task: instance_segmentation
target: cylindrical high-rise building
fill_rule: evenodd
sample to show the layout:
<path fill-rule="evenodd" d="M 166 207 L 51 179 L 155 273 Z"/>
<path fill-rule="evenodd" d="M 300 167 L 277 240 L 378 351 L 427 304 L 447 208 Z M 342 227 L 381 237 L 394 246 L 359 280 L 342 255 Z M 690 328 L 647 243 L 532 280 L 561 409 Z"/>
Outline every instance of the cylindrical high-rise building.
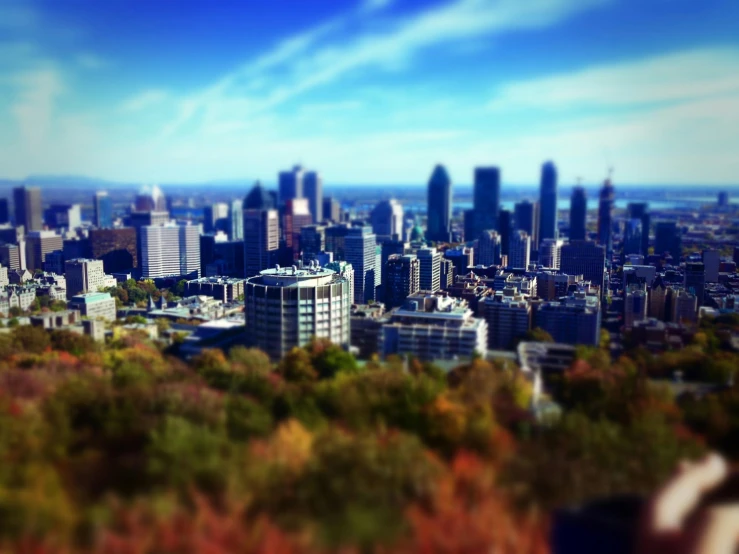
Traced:
<path fill-rule="evenodd" d="M 350 338 L 350 314 L 352 302 L 349 280 L 329 269 L 312 266 L 305 268 L 277 268 L 262 271 L 258 276 L 247 279 L 245 290 L 246 333 L 249 344 L 262 350 L 275 359 L 280 358 L 294 347 L 300 347 L 309 343 L 313 337 L 328 339 L 335 344 L 348 345 Z"/>
<path fill-rule="evenodd" d="M 432 241 L 447 242 L 451 241 L 451 225 L 452 203 L 451 181 L 445 168 L 441 165 L 437 165 L 434 170 L 429 181 L 428 188 L 427 230 L 426 234 L 426 238 Z"/>

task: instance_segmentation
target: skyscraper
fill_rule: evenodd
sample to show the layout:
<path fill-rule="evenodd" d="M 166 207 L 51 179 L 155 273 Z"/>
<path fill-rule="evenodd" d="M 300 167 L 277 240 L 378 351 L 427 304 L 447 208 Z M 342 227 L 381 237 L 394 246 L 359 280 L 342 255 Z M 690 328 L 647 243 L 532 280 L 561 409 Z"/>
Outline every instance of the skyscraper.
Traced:
<path fill-rule="evenodd" d="M 354 270 L 354 303 L 362 304 L 375 300 L 376 279 L 378 282 L 380 269 L 377 265 L 376 246 L 376 238 L 369 226 L 349 228 L 344 239 L 344 259 L 351 264 Z"/>
<path fill-rule="evenodd" d="M 402 205 L 394 199 L 380 201 L 373 209 L 370 217 L 373 231 L 377 236 L 378 241 L 387 240 L 403 240 L 403 222 L 404 214 Z"/>
<path fill-rule="evenodd" d="M 122 272 L 138 267 L 137 236 L 136 228 L 118 228 L 116 229 L 91 229 L 89 235 L 92 257 L 103 261 L 105 273 Z"/>
<path fill-rule="evenodd" d="M 638 254 L 645 255 L 645 253 L 642 249 L 643 239 L 643 234 L 642 221 L 639 219 L 633 218 L 626 220 L 624 228 L 623 249 L 624 256 L 631 254 Z"/>
<path fill-rule="evenodd" d="M 535 230 L 537 226 L 536 215 L 536 205 L 528 200 L 524 200 L 515 204 L 513 216 L 513 229 L 526 231 L 533 240 L 536 234 Z M 537 245 L 539 242 L 534 241 Z"/>
<path fill-rule="evenodd" d="M 305 173 L 303 180 L 303 196 L 308 199 L 309 206 L 309 210 L 313 218 L 313 221 L 317 223 L 323 221 L 323 192 L 321 175 L 312 171 Z"/>
<path fill-rule="evenodd" d="M 595 286 L 599 287 L 602 295 L 604 292 L 605 264 L 606 257 L 605 248 L 590 241 L 574 241 L 561 247 L 561 251 L 560 272 L 569 275 L 583 275 L 584 280 L 589 281 Z"/>
<path fill-rule="evenodd" d="M 586 234 L 587 200 L 587 195 L 584 188 L 578 186 L 573 189 L 570 208 L 570 227 L 569 236 L 570 240 L 586 240 Z"/>
<path fill-rule="evenodd" d="M 43 265 L 47 254 L 56 251 L 63 249 L 63 238 L 54 231 L 32 231 L 26 234 L 26 267 L 31 271 L 38 269 L 43 269 Z"/>
<path fill-rule="evenodd" d="M 428 184 L 428 205 L 427 214 L 428 220 L 426 238 L 432 241 L 447 242 L 451 240 L 452 183 L 445 168 L 441 165 L 437 165 L 434 169 Z"/>
<path fill-rule="evenodd" d="M 500 193 L 500 171 L 498 167 L 479 167 L 475 169 L 474 178 L 474 227 L 472 237 L 474 238 L 480 235 L 484 230 L 497 230 Z"/>
<path fill-rule="evenodd" d="M 229 208 L 229 221 L 228 228 L 229 240 L 234 241 L 243 240 L 243 201 L 240 199 L 236 199 L 231 202 Z"/>
<path fill-rule="evenodd" d="M 384 283 L 386 308 L 390 309 L 402 305 L 408 296 L 415 293 L 419 290 L 420 282 L 420 267 L 418 258 L 414 255 L 391 255 L 386 264 L 386 283 Z"/>
<path fill-rule="evenodd" d="M 18 187 L 13 189 L 15 216 L 15 226 L 24 225 L 26 232 L 43 230 L 43 217 L 41 199 L 41 190 L 37 187 L 24 187 Z"/>
<path fill-rule="evenodd" d="M 8 200 L 4 198 L 0 198 L 0 225 L 9 223 L 9 217 Z"/>
<path fill-rule="evenodd" d="M 295 198 L 286 200 L 283 210 L 281 230 L 282 241 L 286 254 L 284 261 L 285 265 L 291 265 L 299 258 L 300 250 L 300 234 L 303 227 L 311 225 L 313 218 L 309 210 L 309 202 L 307 198 Z"/>
<path fill-rule="evenodd" d="M 540 191 L 539 214 L 540 218 L 538 243 L 545 239 L 552 238 L 557 238 L 557 171 L 555 165 L 551 161 L 543 164 L 541 175 Z"/>
<path fill-rule="evenodd" d="M 417 253 L 420 271 L 419 284 L 420 290 L 435 292 L 441 288 L 441 256 L 435 248 L 424 247 L 419 249 Z"/>
<path fill-rule="evenodd" d="M 564 244 L 564 241 L 560 239 L 546 239 L 540 244 L 539 257 L 539 265 L 551 269 L 559 269 L 561 264 L 561 249 Z"/>
<path fill-rule="evenodd" d="M 323 202 L 323 208 L 322 212 L 324 220 L 326 220 L 337 223 L 341 221 L 341 207 L 339 201 L 331 197 L 324 197 Z"/>
<path fill-rule="evenodd" d="M 681 231 L 677 226 L 676 222 L 672 221 L 665 221 L 661 222 L 657 222 L 655 226 L 655 248 L 654 253 L 659 256 L 669 253 L 673 260 L 673 265 L 679 264 L 682 256 L 682 242 Z"/>
<path fill-rule="evenodd" d="M 512 220 L 512 215 L 509 210 L 501 209 L 499 212 L 498 233 L 500 234 L 501 244 L 501 255 L 509 255 L 509 243 L 511 234 L 513 229 Z"/>
<path fill-rule="evenodd" d="M 508 267 L 520 269 L 527 269 L 530 261 L 531 240 L 529 236 L 525 231 L 517 230 L 511 234 L 510 240 L 508 260 Z"/>
<path fill-rule="evenodd" d="M 647 203 L 629 203 L 627 207 L 627 219 L 638 219 L 641 223 L 641 243 L 640 247 L 642 255 L 647 256 L 649 248 L 650 216 Z"/>
<path fill-rule="evenodd" d="M 168 212 L 169 210 L 167 200 L 159 186 L 155 185 L 150 186 L 145 186 L 141 188 L 135 199 L 134 206 L 134 211 L 141 212 Z"/>
<path fill-rule="evenodd" d="M 141 266 L 141 275 L 145 278 L 151 278 L 175 275 L 184 275 L 195 274 L 200 278 L 200 245 L 199 228 L 194 225 L 181 225 L 171 222 L 161 225 L 144 226 L 140 228 L 142 253 Z"/>
<path fill-rule="evenodd" d="M 279 202 L 280 206 L 284 205 L 285 201 L 290 199 L 303 197 L 303 185 L 304 173 L 303 168 L 299 165 L 295 165 L 292 170 L 280 172 L 278 176 L 278 188 Z"/>
<path fill-rule="evenodd" d="M 267 192 L 258 181 L 245 198 L 243 204 L 243 223 L 244 245 L 245 273 L 246 278 L 257 275 L 262 271 L 275 265 L 279 247 L 279 217 L 275 205 L 274 196 Z"/>
<path fill-rule="evenodd" d="M 615 195 L 611 180 L 606 179 L 599 195 L 598 224 L 598 243 L 605 248 L 609 261 L 613 252 L 613 211 Z"/>
<path fill-rule="evenodd" d="M 79 204 L 52 204 L 44 213 L 44 217 L 47 227 L 53 229 L 63 229 L 72 230 L 81 226 L 81 208 Z"/>
<path fill-rule="evenodd" d="M 501 264 L 501 237 L 496 231 L 486 230 L 481 233 L 478 239 L 478 243 L 475 251 L 477 255 L 476 264 L 485 266 L 496 265 Z"/>
<path fill-rule="evenodd" d="M 226 231 L 228 226 L 229 210 L 228 204 L 221 202 L 217 202 L 206 206 L 203 209 L 203 231 L 206 233 L 210 233 L 218 231 Z"/>
<path fill-rule="evenodd" d="M 93 202 L 94 206 L 94 223 L 96 227 L 100 229 L 111 228 L 113 223 L 112 204 L 112 200 L 106 191 L 100 191 L 95 193 Z"/>

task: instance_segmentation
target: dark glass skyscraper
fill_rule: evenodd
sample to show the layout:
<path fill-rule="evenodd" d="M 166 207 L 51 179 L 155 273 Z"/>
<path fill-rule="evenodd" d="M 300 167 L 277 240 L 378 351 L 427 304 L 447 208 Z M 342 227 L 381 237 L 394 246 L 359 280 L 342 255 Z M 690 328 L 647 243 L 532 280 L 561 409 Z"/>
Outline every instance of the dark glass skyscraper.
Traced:
<path fill-rule="evenodd" d="M 650 224 L 650 216 L 647 203 L 630 203 L 627 207 L 627 219 L 638 219 L 641 223 L 641 242 L 640 247 L 642 255 L 648 256 Z"/>
<path fill-rule="evenodd" d="M 302 198 L 304 190 L 303 187 L 304 172 L 302 166 L 296 165 L 292 170 L 279 172 L 278 181 L 279 201 L 280 205 L 284 205 L 287 200 L 295 198 Z"/>
<path fill-rule="evenodd" d="M 501 255 L 509 255 L 509 242 L 512 231 L 512 215 L 509 210 L 501 209 L 499 212 L 499 217 L 498 232 L 500 236 L 501 244 Z"/>
<path fill-rule="evenodd" d="M 3 198 L 0 201 L 0 224 L 5 224 L 9 222 L 8 200 Z"/>
<path fill-rule="evenodd" d="M 584 240 L 586 236 L 587 197 L 585 189 L 579 186 L 574 188 L 571 196 L 570 217 L 570 230 L 569 234 L 570 240 Z"/>
<path fill-rule="evenodd" d="M 668 252 L 673 259 L 673 265 L 679 264 L 682 256 L 682 241 L 681 232 L 675 221 L 664 221 L 662 222 L 657 222 L 655 226 L 655 254 L 661 256 Z"/>
<path fill-rule="evenodd" d="M 613 252 L 613 210 L 615 194 L 610 179 L 607 179 L 604 183 L 599 196 L 598 223 L 598 243 L 606 248 L 607 256 L 609 260 Z"/>
<path fill-rule="evenodd" d="M 530 237 L 534 238 L 535 212 L 535 205 L 529 201 L 525 200 L 515 204 L 514 209 L 514 219 L 512 227 L 516 230 L 524 230 Z"/>
<path fill-rule="evenodd" d="M 544 240 L 557 238 L 557 171 L 555 165 L 551 161 L 543 164 L 541 176 L 539 214 L 540 218 L 539 231 L 539 243 Z"/>
<path fill-rule="evenodd" d="M 500 170 L 496 167 L 479 167 L 475 169 L 474 196 L 474 229 L 472 234 L 476 239 L 484 230 L 496 230 L 498 222 L 499 203 L 500 195 Z"/>
<path fill-rule="evenodd" d="M 426 238 L 430 240 L 443 242 L 451 240 L 451 218 L 452 196 L 452 186 L 451 181 L 445 168 L 441 165 L 437 165 L 434 169 L 428 184 L 428 200 L 427 219 L 428 217 Z"/>

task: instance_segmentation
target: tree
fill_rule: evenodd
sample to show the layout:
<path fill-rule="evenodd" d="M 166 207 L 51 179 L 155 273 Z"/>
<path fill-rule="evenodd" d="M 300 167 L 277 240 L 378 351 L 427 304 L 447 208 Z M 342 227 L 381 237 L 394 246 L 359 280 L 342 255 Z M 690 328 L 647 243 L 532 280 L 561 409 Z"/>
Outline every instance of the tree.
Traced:
<path fill-rule="evenodd" d="M 243 346 L 236 346 L 229 351 L 229 360 L 233 366 L 237 367 L 243 372 L 253 372 L 266 375 L 271 371 L 272 367 L 271 361 L 266 353 L 258 349 L 252 348 L 247 348 Z"/>
<path fill-rule="evenodd" d="M 526 337 L 525 340 L 539 342 L 553 343 L 554 340 L 551 334 L 539 327 L 536 327 L 526 333 Z"/>
<path fill-rule="evenodd" d="M 9 309 L 9 315 L 14 318 L 21 316 L 24 312 L 18 306 L 14 306 Z"/>
<path fill-rule="evenodd" d="M 278 371 L 286 380 L 299 382 L 312 381 L 318 378 L 318 373 L 311 363 L 311 358 L 308 352 L 304 349 L 297 347 L 293 347 L 283 358 L 278 367 Z"/>
<path fill-rule="evenodd" d="M 159 318 L 155 321 L 159 334 L 163 334 L 165 332 L 170 329 L 171 326 L 169 320 L 165 318 Z"/>
<path fill-rule="evenodd" d="M 46 330 L 40 327 L 30 326 L 20 326 L 13 330 L 13 339 L 15 347 L 22 352 L 27 352 L 35 354 L 39 354 L 49 347 L 51 343 L 49 335 Z"/>
<path fill-rule="evenodd" d="M 180 297 L 184 296 L 187 283 L 187 281 L 183 279 L 179 281 L 178 281 L 176 285 L 172 288 L 170 292 Z"/>
<path fill-rule="evenodd" d="M 353 355 L 336 345 L 325 339 L 314 339 L 307 348 L 311 358 L 311 363 L 318 373 L 319 377 L 323 379 L 327 378 L 331 378 L 341 371 L 351 373 L 357 372 L 357 362 Z"/>
<path fill-rule="evenodd" d="M 65 311 L 67 308 L 67 304 L 65 301 L 61 300 L 55 300 L 50 303 L 49 307 L 52 311 L 56 312 Z"/>

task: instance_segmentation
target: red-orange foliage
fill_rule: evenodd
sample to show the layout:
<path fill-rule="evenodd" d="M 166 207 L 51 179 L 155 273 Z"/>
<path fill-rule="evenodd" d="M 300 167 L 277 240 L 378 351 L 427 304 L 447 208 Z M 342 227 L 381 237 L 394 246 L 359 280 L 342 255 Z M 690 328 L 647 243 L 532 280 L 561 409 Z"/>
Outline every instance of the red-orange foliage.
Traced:
<path fill-rule="evenodd" d="M 502 554 L 541 554 L 549 552 L 546 539 L 546 527 L 543 518 L 532 515 L 525 517 L 514 515 L 503 492 L 496 485 L 496 474 L 491 465 L 469 453 L 461 452 L 453 460 L 450 473 L 440 481 L 431 507 L 413 506 L 406 512 L 412 531 L 412 537 L 400 545 L 394 552 L 413 552 L 421 554 L 474 554 L 482 552 L 494 552 Z"/>

